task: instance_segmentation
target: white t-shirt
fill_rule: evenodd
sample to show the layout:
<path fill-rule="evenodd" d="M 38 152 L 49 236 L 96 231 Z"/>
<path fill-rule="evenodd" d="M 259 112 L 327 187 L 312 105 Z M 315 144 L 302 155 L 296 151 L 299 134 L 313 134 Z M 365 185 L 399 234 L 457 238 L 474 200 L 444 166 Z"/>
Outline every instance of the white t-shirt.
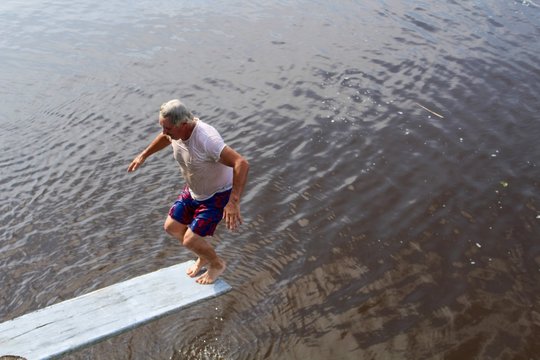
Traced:
<path fill-rule="evenodd" d="M 201 201 L 212 197 L 215 193 L 227 190 L 232 188 L 233 169 L 219 162 L 221 152 L 225 148 L 226 144 L 216 129 L 196 118 L 195 126 L 189 139 L 184 141 L 180 140 L 171 140 L 175 160 L 179 163 L 181 172 L 189 187 L 191 195 L 195 200 Z"/>

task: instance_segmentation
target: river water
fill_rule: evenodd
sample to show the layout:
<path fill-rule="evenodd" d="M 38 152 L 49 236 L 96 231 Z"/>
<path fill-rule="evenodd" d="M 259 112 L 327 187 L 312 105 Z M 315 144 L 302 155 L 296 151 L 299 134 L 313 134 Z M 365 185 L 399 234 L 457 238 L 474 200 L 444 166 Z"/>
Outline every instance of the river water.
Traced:
<path fill-rule="evenodd" d="M 161 102 L 180 97 L 203 120 L 217 127 L 228 144 L 251 161 L 250 179 L 242 200 L 243 226 L 234 234 L 221 227 L 212 241 L 229 265 L 224 278 L 235 290 L 66 356 L 70 359 L 540 359 L 540 101 L 540 6 L 534 1 L 491 0 L 455 1 L 173 1 L 3 0 L 0 11 L 0 321 L 192 258 L 188 251 L 163 232 L 162 225 L 169 207 L 184 186 L 169 149 L 153 156 L 138 172 L 127 174 L 128 163 L 161 131 L 156 119 Z"/>

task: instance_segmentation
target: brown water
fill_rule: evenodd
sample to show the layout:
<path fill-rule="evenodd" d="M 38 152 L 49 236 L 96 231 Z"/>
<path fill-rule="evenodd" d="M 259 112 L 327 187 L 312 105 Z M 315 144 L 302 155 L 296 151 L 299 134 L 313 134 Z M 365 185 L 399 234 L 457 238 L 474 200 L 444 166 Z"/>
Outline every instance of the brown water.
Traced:
<path fill-rule="evenodd" d="M 250 160 L 251 171 L 242 206 L 246 224 L 235 234 L 220 228 L 214 242 L 229 265 L 224 277 L 235 291 L 71 354 L 68 359 L 540 359 L 540 101 L 540 7 L 533 1 L 272 1 L 250 2 L 126 1 L 91 2 L 87 0 L 5 1 L 0 6 L 0 321 L 192 258 L 190 254 L 161 230 L 168 209 L 183 185 L 169 150 L 159 153 L 134 174 L 125 172 L 130 161 L 160 130 L 156 117 L 161 102 L 180 97 L 204 120 L 219 129 L 227 142 Z"/>

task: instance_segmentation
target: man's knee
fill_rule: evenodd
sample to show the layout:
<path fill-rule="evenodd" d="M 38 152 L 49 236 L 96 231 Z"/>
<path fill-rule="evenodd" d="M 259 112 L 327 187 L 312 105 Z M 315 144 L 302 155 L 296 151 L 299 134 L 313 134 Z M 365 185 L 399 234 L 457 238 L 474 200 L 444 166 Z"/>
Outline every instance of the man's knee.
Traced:
<path fill-rule="evenodd" d="M 174 237 L 176 237 L 180 239 L 182 239 L 186 231 L 187 227 L 186 225 L 182 224 L 168 216 L 164 224 L 164 230 L 169 234 Z"/>
<path fill-rule="evenodd" d="M 186 231 L 184 235 L 182 240 L 182 244 L 189 249 L 196 247 L 197 243 L 202 237 L 199 236 L 189 229 L 190 230 Z"/>

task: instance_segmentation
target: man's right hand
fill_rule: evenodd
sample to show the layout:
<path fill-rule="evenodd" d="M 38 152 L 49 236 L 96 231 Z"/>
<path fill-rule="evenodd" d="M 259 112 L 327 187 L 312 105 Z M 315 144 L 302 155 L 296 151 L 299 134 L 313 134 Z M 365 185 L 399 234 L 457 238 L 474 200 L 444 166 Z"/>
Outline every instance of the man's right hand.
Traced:
<path fill-rule="evenodd" d="M 129 172 L 135 171 L 137 169 L 144 163 L 145 159 L 145 157 L 141 154 L 140 154 L 132 161 L 127 170 Z"/>

